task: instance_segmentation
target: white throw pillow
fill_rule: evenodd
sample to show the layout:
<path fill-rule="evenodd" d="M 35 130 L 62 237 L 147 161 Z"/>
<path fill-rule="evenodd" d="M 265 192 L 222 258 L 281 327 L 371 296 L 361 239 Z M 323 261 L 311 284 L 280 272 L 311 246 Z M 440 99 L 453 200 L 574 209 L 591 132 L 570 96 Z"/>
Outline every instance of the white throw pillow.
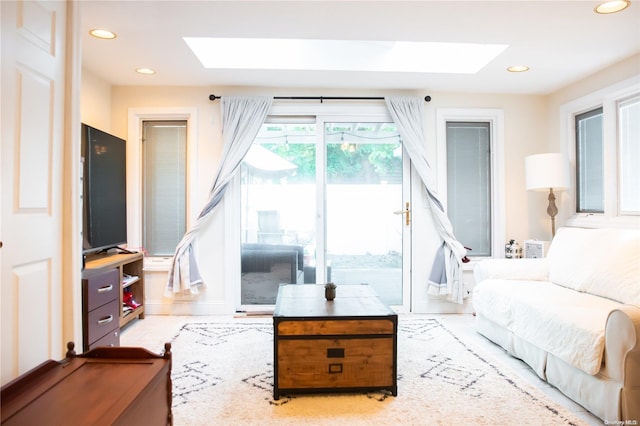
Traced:
<path fill-rule="evenodd" d="M 548 254 L 549 276 L 551 282 L 566 287 L 615 300 L 624 303 L 640 305 L 640 230 L 605 229 L 560 228 L 551 244 Z"/>

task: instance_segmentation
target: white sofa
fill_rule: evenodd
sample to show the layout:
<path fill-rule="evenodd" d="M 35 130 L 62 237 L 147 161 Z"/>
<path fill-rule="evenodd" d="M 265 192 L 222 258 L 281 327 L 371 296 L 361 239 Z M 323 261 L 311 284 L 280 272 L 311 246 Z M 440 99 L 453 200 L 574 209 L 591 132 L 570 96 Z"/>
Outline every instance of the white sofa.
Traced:
<path fill-rule="evenodd" d="M 502 347 L 509 353 L 527 363 L 539 376 L 606 422 L 640 422 L 640 230 L 560 228 L 551 243 L 546 259 L 490 259 L 479 262 L 473 270 L 477 285 L 472 292 L 478 332 Z"/>

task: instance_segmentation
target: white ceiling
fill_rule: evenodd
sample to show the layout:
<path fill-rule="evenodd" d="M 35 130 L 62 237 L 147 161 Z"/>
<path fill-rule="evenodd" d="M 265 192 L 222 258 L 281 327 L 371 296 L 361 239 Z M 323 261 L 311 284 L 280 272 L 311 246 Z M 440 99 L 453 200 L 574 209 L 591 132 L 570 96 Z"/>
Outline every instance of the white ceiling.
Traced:
<path fill-rule="evenodd" d="M 81 1 L 83 67 L 114 85 L 193 86 L 255 86 L 287 88 L 418 89 L 448 92 L 547 94 L 640 52 L 640 0 L 619 14 L 599 15 L 592 12 L 598 1 L 575 0 L 515 1 L 150 1 L 93 1 Z M 292 38 L 331 40 L 445 42 L 507 44 L 508 48 L 476 74 L 461 74 L 349 71 L 302 71 L 235 69 L 205 69 L 186 44 L 182 37 Z M 110 41 L 94 39 L 87 34 L 93 28 L 111 29 L 118 37 Z M 525 73 L 507 73 L 506 66 L 526 64 L 532 69 Z M 153 68 L 158 72 L 151 76 L 138 75 L 134 70 L 141 67 Z"/>

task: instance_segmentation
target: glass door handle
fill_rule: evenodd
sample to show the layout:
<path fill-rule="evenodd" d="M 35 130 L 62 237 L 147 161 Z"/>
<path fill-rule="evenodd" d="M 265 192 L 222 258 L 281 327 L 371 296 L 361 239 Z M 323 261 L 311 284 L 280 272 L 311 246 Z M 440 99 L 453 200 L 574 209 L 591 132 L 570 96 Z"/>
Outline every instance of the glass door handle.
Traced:
<path fill-rule="evenodd" d="M 405 225 L 408 226 L 410 225 L 410 215 L 411 211 L 410 208 L 410 204 L 411 203 L 407 202 L 405 204 L 405 208 L 406 209 L 393 212 L 395 214 L 404 214 L 405 216 Z"/>

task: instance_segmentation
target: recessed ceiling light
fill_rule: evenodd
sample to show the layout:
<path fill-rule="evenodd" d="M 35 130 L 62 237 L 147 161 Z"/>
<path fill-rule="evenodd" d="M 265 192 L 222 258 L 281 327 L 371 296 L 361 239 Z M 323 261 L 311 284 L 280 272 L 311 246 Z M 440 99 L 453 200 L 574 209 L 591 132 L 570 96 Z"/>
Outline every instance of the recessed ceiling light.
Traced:
<path fill-rule="evenodd" d="M 623 10 L 627 8 L 630 4 L 630 0 L 614 0 L 612 1 L 608 1 L 600 4 L 593 10 L 597 13 L 602 14 L 609 14 L 618 12 Z"/>
<path fill-rule="evenodd" d="M 100 29 L 93 29 L 89 31 L 90 35 L 97 38 L 104 39 L 112 39 L 116 38 L 116 34 L 108 30 Z"/>
<path fill-rule="evenodd" d="M 137 73 L 147 75 L 152 75 L 156 73 L 155 70 L 148 68 L 139 68 L 135 70 Z"/>
<path fill-rule="evenodd" d="M 472 74 L 480 70 L 509 47 L 503 44 L 448 43 L 357 40 L 267 39 L 184 37 L 185 41 L 205 68 L 216 69 L 258 69 L 324 71 L 363 71 Z"/>
<path fill-rule="evenodd" d="M 515 66 L 511 66 L 507 68 L 507 71 L 512 72 L 516 72 L 514 73 L 521 72 L 525 72 L 529 70 L 530 68 L 527 66 L 521 65 L 517 65 Z"/>

